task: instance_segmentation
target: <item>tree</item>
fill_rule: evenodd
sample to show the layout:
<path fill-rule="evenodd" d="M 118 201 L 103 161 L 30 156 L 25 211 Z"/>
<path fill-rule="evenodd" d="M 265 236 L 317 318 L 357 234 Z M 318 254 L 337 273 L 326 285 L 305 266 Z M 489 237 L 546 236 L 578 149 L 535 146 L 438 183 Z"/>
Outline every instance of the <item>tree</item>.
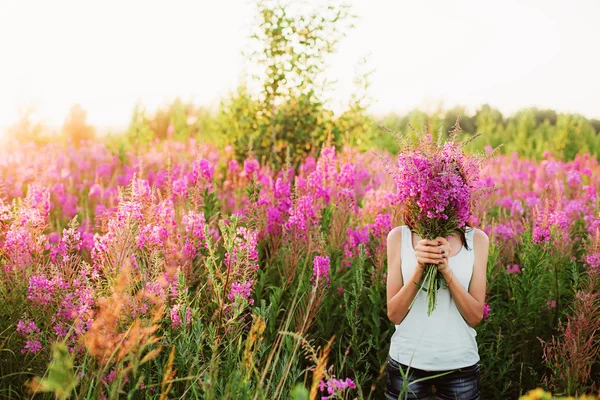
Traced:
<path fill-rule="evenodd" d="M 74 145 L 78 146 L 95 138 L 95 130 L 93 126 L 87 124 L 87 112 L 79 104 L 75 104 L 71 109 L 63 125 L 62 130 L 63 135 Z"/>
<path fill-rule="evenodd" d="M 284 4 L 268 0 L 257 3 L 257 26 L 251 37 L 256 50 L 248 54 L 249 60 L 261 70 L 255 77 L 261 87 L 259 97 L 248 102 L 248 93 L 243 89 L 227 103 L 230 107 L 222 110 L 221 119 L 224 133 L 233 135 L 234 148 L 239 159 L 244 158 L 250 146 L 257 157 L 266 159 L 275 167 L 282 166 L 288 152 L 294 164 L 298 164 L 307 153 L 314 152 L 330 137 L 332 143 L 340 147 L 344 136 L 341 129 L 334 129 L 333 112 L 327 107 L 324 92 L 330 83 L 325 78 L 326 56 L 336 51 L 338 43 L 352 25 L 348 5 L 320 5 L 308 12 L 295 2 Z M 225 125 L 228 118 L 243 124 L 230 128 Z M 245 104 L 247 108 L 239 109 Z"/>
<path fill-rule="evenodd" d="M 34 121 L 33 115 L 34 111 L 34 107 L 28 107 L 19 111 L 20 116 L 14 124 L 8 127 L 6 132 L 8 137 L 16 140 L 22 143 L 33 142 L 40 144 L 48 140 L 46 127 L 38 121 Z"/>

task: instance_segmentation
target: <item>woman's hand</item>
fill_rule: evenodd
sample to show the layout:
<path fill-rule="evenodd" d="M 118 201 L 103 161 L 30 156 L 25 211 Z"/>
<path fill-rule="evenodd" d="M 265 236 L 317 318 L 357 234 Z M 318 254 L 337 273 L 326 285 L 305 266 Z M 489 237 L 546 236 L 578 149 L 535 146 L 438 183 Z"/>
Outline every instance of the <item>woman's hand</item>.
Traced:
<path fill-rule="evenodd" d="M 448 259 L 451 249 L 449 242 L 444 238 L 442 237 L 438 237 L 435 239 L 438 243 L 442 243 L 439 247 L 442 251 L 442 262 L 438 264 L 437 265 L 438 272 L 442 273 L 448 269 L 449 271 Z"/>
<path fill-rule="evenodd" d="M 417 246 L 415 248 L 415 254 L 417 261 L 418 268 L 425 268 L 425 264 L 432 264 L 437 265 L 439 270 L 439 267 L 445 262 L 447 266 L 447 258 L 449 246 L 445 246 L 439 237 L 435 240 L 423 239 L 417 242 Z"/>

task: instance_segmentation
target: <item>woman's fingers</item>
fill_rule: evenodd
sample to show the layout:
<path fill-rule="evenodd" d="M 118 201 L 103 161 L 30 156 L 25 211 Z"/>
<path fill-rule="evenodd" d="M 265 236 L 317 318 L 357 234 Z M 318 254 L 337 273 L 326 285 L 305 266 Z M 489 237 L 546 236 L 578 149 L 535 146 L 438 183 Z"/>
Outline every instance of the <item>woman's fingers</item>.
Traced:
<path fill-rule="evenodd" d="M 422 264 L 428 264 L 439 265 L 444 262 L 443 261 L 438 259 L 438 260 L 423 258 L 418 258 L 417 261 Z"/>
<path fill-rule="evenodd" d="M 414 251 L 419 251 L 424 253 L 437 254 L 444 254 L 447 252 L 447 248 L 444 246 L 440 246 L 434 245 L 436 246 L 428 245 L 417 245 L 417 246 Z"/>
<path fill-rule="evenodd" d="M 433 240 L 443 243 L 442 244 L 442 245 L 447 244 L 445 245 L 449 244 L 449 243 L 446 238 L 442 237 L 438 237 Z"/>
<path fill-rule="evenodd" d="M 421 252 L 416 252 L 415 254 L 417 259 L 421 262 L 432 263 L 437 263 L 444 259 L 443 258 L 441 254 L 437 254 Z"/>
<path fill-rule="evenodd" d="M 417 245 L 424 246 L 438 246 L 440 242 L 438 240 L 434 240 L 422 239 L 417 242 Z"/>

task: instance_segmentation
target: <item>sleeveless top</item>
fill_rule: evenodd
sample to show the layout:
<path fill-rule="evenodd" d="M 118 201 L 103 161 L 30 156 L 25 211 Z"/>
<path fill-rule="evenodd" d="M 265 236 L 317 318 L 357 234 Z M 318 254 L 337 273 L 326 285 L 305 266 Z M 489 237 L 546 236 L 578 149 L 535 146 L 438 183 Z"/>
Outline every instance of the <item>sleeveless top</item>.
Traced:
<path fill-rule="evenodd" d="M 419 291 L 412 307 L 396 329 L 392 337 L 389 355 L 394 360 L 402 364 L 426 371 L 443 371 L 471 366 L 480 360 L 476 338 L 476 332 L 466 321 L 458 309 L 448 289 L 442 286 L 437 292 L 437 305 L 429 317 L 427 313 L 426 291 Z M 450 257 L 448 263 L 454 274 L 454 278 L 468 291 L 474 265 L 474 252 L 473 239 L 474 229 L 467 228 L 466 237 L 470 250 L 466 249 L 464 244 L 458 254 Z M 412 242 L 412 234 L 409 226 L 403 225 L 401 251 L 403 285 L 414 284 L 410 278 L 417 264 L 414 248 Z"/>

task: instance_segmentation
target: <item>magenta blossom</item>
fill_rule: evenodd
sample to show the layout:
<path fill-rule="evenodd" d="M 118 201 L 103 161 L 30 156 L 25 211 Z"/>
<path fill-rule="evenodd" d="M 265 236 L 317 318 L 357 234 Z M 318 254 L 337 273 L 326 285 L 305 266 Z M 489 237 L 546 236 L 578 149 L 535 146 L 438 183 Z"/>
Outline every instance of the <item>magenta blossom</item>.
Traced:
<path fill-rule="evenodd" d="M 321 281 L 324 279 L 328 284 L 330 281 L 330 261 L 329 257 L 325 256 L 315 256 L 313 263 L 313 276 L 311 277 L 311 281 Z"/>
<path fill-rule="evenodd" d="M 488 320 L 491 308 L 490 304 L 486 303 L 485 302 L 483 313 L 483 320 Z"/>
<path fill-rule="evenodd" d="M 231 287 L 231 291 L 228 295 L 228 299 L 232 301 L 238 296 L 245 299 L 249 299 L 248 302 L 249 304 L 253 304 L 254 300 L 249 298 L 251 295 L 253 280 L 248 281 L 240 284 L 234 282 Z"/>
<path fill-rule="evenodd" d="M 521 272 L 521 270 L 518 264 L 510 264 L 506 266 L 508 274 L 517 274 Z"/>
<path fill-rule="evenodd" d="M 324 392 L 326 391 L 328 395 L 334 395 L 346 389 L 356 389 L 356 384 L 351 378 L 346 378 L 345 380 L 333 378 L 327 381 L 321 380 L 319 383 L 319 387 L 320 391 Z M 323 400 L 328 400 L 330 396 L 324 396 L 320 398 Z"/>

